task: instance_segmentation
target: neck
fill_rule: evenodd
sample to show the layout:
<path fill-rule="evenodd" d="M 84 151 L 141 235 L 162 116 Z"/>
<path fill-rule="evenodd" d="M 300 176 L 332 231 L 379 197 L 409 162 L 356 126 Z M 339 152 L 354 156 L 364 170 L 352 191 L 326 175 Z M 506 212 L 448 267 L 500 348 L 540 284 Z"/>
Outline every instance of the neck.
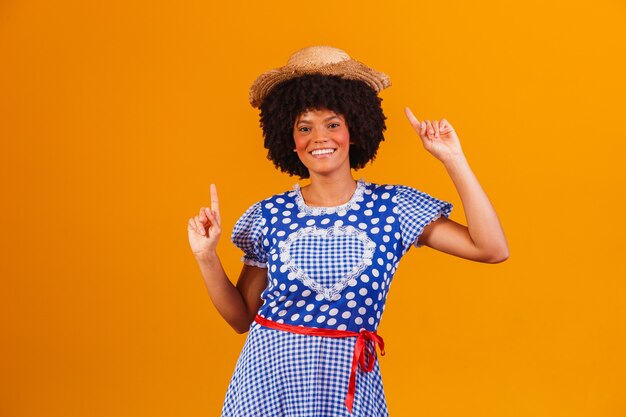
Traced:
<path fill-rule="evenodd" d="M 353 195 L 356 189 L 356 183 L 351 174 L 338 177 L 311 176 L 311 184 L 301 188 L 302 195 L 307 205 L 320 207 L 327 206 L 335 206 L 347 203 Z"/>

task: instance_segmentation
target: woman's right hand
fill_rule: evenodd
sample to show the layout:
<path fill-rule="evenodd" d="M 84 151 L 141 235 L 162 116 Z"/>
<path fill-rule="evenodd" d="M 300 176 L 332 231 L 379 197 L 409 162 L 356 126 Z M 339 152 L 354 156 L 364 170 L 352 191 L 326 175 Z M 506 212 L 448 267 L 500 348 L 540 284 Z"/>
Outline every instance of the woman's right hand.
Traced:
<path fill-rule="evenodd" d="M 190 246 L 196 259 L 201 259 L 216 253 L 216 248 L 221 232 L 221 224 L 217 191 L 215 184 L 211 184 L 210 188 L 211 200 L 211 209 L 204 207 L 201 208 L 199 214 L 194 217 L 189 219 L 188 226 L 188 233 Z"/>

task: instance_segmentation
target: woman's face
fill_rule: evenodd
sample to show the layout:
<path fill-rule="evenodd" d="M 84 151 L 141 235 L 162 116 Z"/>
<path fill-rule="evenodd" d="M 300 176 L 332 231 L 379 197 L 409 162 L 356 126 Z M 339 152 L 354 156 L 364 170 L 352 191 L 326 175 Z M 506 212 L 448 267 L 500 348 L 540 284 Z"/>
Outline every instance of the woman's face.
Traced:
<path fill-rule="evenodd" d="M 295 144 L 295 149 L 301 161 L 308 169 L 310 175 L 327 175 L 337 173 L 350 173 L 349 148 L 351 143 L 347 123 L 343 116 L 327 109 L 313 109 L 304 112 L 297 117 L 294 124 L 293 133 Z"/>

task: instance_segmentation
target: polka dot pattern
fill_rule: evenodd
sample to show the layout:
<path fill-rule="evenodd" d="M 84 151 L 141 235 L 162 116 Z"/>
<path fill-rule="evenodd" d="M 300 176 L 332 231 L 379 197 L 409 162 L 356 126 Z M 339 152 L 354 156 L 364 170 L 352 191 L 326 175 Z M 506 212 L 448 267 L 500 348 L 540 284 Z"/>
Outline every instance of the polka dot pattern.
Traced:
<path fill-rule="evenodd" d="M 424 227 L 433 220 L 443 215 L 448 217 L 452 208 L 451 204 L 409 187 L 396 185 L 379 185 L 359 180 L 356 190 L 350 201 L 338 207 L 310 207 L 304 202 L 298 185 L 291 191 L 276 195 L 251 206 L 237 222 L 233 231 L 232 240 L 244 253 L 243 262 L 267 269 L 268 285 L 261 295 L 263 304 L 257 313 L 268 319 L 293 325 L 356 331 L 363 329 L 375 331 L 379 325 L 391 281 L 400 260 L 412 245 L 419 247 L 416 242 Z M 371 242 L 371 253 L 364 257 L 365 246 Z M 284 250 L 287 241 L 292 251 Z M 360 232 L 365 238 L 356 239 Z"/>

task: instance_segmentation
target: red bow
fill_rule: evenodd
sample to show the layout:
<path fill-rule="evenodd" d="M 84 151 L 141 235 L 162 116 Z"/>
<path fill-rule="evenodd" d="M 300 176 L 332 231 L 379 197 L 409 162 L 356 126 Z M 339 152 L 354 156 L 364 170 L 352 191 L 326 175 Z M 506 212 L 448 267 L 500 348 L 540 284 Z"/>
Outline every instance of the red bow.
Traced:
<path fill-rule="evenodd" d="M 376 357 L 376 345 L 378 345 L 382 356 L 385 355 L 383 339 L 374 332 L 372 332 L 362 329 L 358 335 L 355 345 L 350 377 L 348 391 L 345 401 L 348 410 L 352 413 L 355 392 L 356 388 L 356 379 L 357 367 L 360 365 L 364 372 L 371 372 L 374 368 Z M 373 347 L 369 348 L 367 344 L 368 339 L 374 343 Z"/>
<path fill-rule="evenodd" d="M 375 332 L 371 332 L 363 329 L 358 333 L 349 331 L 317 328 L 291 325 L 272 321 L 257 314 L 255 318 L 256 322 L 266 327 L 301 334 L 336 338 L 351 337 L 357 336 L 355 345 L 347 395 L 346 394 L 345 404 L 351 414 L 356 390 L 356 378 L 357 368 L 360 364 L 364 372 L 372 372 L 377 357 L 376 352 L 376 345 L 378 345 L 382 356 L 385 355 L 383 339 Z M 374 345 L 370 348 L 366 341 L 372 341 Z"/>

